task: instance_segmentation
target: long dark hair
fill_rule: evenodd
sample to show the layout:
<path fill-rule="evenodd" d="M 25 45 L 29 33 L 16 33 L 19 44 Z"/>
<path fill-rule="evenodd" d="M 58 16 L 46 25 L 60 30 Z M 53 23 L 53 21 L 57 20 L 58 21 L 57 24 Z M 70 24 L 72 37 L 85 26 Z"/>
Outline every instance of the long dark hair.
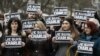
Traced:
<path fill-rule="evenodd" d="M 10 35 L 11 35 L 12 30 L 11 29 L 11 24 L 13 21 L 18 23 L 18 25 L 17 32 L 15 32 L 19 35 L 21 35 L 22 27 L 22 26 L 21 22 L 18 18 L 15 17 L 11 18 L 8 22 L 7 27 L 8 31 L 7 34 Z"/>
<path fill-rule="evenodd" d="M 71 31 L 72 34 L 72 37 L 74 40 L 77 40 L 79 35 L 79 33 L 78 30 L 75 28 L 75 25 L 74 25 L 74 17 L 69 17 L 64 19 L 64 21 L 61 22 L 61 26 L 64 21 L 68 21 L 70 25 L 70 29 L 69 30 Z M 59 29 L 62 30 L 62 29 Z M 63 28 L 61 27 L 61 28 Z"/>

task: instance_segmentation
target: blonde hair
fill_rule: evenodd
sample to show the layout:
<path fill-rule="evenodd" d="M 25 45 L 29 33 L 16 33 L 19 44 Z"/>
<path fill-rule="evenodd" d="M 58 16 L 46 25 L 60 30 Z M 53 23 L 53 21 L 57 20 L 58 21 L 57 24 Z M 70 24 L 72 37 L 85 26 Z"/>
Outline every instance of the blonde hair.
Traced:
<path fill-rule="evenodd" d="M 38 21 L 35 23 L 37 24 L 39 29 L 42 30 L 46 30 L 46 26 L 42 23 L 44 22 Z"/>

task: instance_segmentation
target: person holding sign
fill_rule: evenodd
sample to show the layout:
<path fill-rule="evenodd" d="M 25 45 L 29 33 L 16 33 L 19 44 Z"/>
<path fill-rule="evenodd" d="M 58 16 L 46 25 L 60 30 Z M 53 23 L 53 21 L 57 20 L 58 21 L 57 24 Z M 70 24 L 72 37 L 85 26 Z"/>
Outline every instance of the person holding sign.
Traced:
<path fill-rule="evenodd" d="M 29 39 L 27 47 L 28 46 L 29 52 L 30 53 L 29 56 L 49 56 L 49 53 L 50 51 L 49 50 L 48 47 L 50 46 L 48 45 L 48 41 L 50 39 L 51 36 L 47 34 L 45 25 L 41 21 L 38 21 L 36 23 L 33 31 L 32 31 L 31 35 L 28 36 Z M 42 36 L 44 36 L 43 38 Z M 41 38 L 40 35 L 41 35 Z M 45 31 L 44 30 L 45 30 Z M 42 34 L 43 33 L 43 34 Z M 38 36 L 38 37 L 37 37 Z M 45 38 L 44 38 L 45 37 Z M 42 39 L 42 40 L 41 40 Z M 44 40 L 43 40 L 44 39 Z"/>
<path fill-rule="evenodd" d="M 37 13 L 37 18 L 44 23 L 45 26 L 46 24 L 46 23 L 44 19 L 42 10 L 38 10 Z"/>
<path fill-rule="evenodd" d="M 28 13 L 28 19 L 36 19 L 36 14 L 34 13 Z"/>
<path fill-rule="evenodd" d="M 99 29 L 96 24 L 90 21 L 86 21 L 88 22 L 85 22 L 84 33 L 83 32 L 80 36 L 80 41 L 87 41 L 91 43 L 95 43 L 99 37 L 100 37 L 98 31 L 99 33 Z M 89 44 L 84 42 L 80 44 L 78 44 L 78 49 L 77 47 L 78 51 L 77 51 L 75 56 L 78 56 L 76 55 L 81 56 L 92 56 L 93 54 L 93 48 L 94 44 Z M 79 43 L 80 43 L 80 42 L 79 41 Z M 94 50 L 94 52 L 95 52 L 95 51 Z M 89 53 L 90 52 L 92 53 Z"/>
<path fill-rule="evenodd" d="M 7 26 L 7 31 L 5 33 L 4 37 L 9 36 L 11 36 L 11 38 L 2 38 L 6 41 L 2 42 L 2 44 L 1 45 L 3 49 L 2 52 L 2 56 L 22 56 L 23 54 L 23 47 L 25 46 L 25 42 L 21 41 L 23 40 L 23 38 L 19 37 L 21 38 L 14 38 L 17 36 L 25 36 L 26 35 L 25 32 L 22 32 L 22 26 L 21 21 L 17 18 L 13 18 L 9 20 Z M 19 45 L 20 43 L 20 47 L 16 47 L 16 45 Z M 13 45 L 15 47 L 10 47 L 11 46 Z M 9 47 L 8 49 L 7 45 L 9 45 Z M 20 42 L 17 42 L 18 41 Z M 22 40 L 21 40 L 21 39 L 22 39 Z"/>
<path fill-rule="evenodd" d="M 34 14 L 33 12 L 28 13 L 28 16 L 26 20 L 34 20 L 34 22 L 38 21 L 42 21 L 44 24 L 44 19 L 42 17 L 42 13 L 39 14 L 39 12 L 38 14 L 36 10 Z M 27 37 L 31 34 L 32 30 L 33 29 L 34 29 L 35 22 L 34 24 L 32 21 L 28 23 L 33 23 L 32 27 L 33 26 L 31 29 L 26 29 L 26 33 Z M 27 46 L 28 46 L 28 42 L 27 41 L 26 48 L 27 49 L 28 49 Z M 28 26 L 29 28 L 29 25 Z M 25 26 L 24 25 L 24 27 L 25 27 Z M 28 39 L 27 38 L 27 40 L 28 40 Z"/>
<path fill-rule="evenodd" d="M 42 12 L 43 11 L 39 10 L 34 13 L 28 13 L 28 19 L 34 19 L 36 21 L 40 20 L 41 21 L 45 24 L 45 22 L 42 15 Z"/>
<path fill-rule="evenodd" d="M 26 18 L 31 19 L 33 19 L 35 21 L 42 21 L 45 25 L 45 23 L 44 19 L 42 15 L 44 13 L 42 13 L 40 5 L 34 4 L 28 4 L 30 5 L 26 8 L 29 9 L 27 12 L 28 13 L 28 17 Z M 39 10 L 34 10 L 36 11 L 31 10 L 33 11 L 29 11 L 32 9 L 30 6 L 33 6 L 34 9 L 36 9 L 37 5 L 39 8 L 38 7 Z M 36 7 L 34 7 L 35 5 Z M 30 8 L 28 8 L 28 7 L 29 7 Z"/>
<path fill-rule="evenodd" d="M 33 12 L 29 13 L 28 12 L 28 16 L 26 20 L 34 20 L 34 23 L 36 21 L 42 21 L 45 25 L 45 22 L 43 18 L 42 17 L 42 11 L 36 11 L 36 13 L 31 13 Z M 27 33 L 28 36 L 30 34 L 32 30 L 31 29 L 27 29 L 26 33 Z M 34 25 L 36 23 L 32 24 Z M 33 27 L 34 30 L 34 26 Z"/>
<path fill-rule="evenodd" d="M 71 37 L 68 38 L 68 40 L 71 40 L 67 43 L 60 43 L 54 44 L 58 46 L 57 48 L 57 52 L 56 52 L 55 56 L 68 56 L 70 53 L 69 52 L 72 45 L 74 41 L 76 41 L 78 38 L 79 33 L 78 32 L 74 26 L 73 19 L 74 18 L 70 17 L 66 18 L 61 24 L 61 27 L 59 31 L 70 31 L 71 33 Z M 52 41 L 55 43 L 56 40 L 55 39 L 57 38 L 53 37 Z"/>

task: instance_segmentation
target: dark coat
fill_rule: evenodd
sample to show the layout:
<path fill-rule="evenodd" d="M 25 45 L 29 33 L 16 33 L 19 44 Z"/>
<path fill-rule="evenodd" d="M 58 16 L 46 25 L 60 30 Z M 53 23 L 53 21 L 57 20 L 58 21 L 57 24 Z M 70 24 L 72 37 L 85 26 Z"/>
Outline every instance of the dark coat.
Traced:
<path fill-rule="evenodd" d="M 66 56 L 67 51 L 69 46 L 65 43 L 64 44 L 60 43 L 62 44 L 56 44 L 57 46 L 56 47 L 56 51 L 55 56 Z"/>
<path fill-rule="evenodd" d="M 100 39 L 99 34 L 100 33 L 96 33 L 90 36 L 92 37 L 89 39 L 85 38 L 88 36 L 84 34 L 80 35 L 80 40 L 85 41 L 95 42 L 94 43 L 96 42 L 99 37 Z M 79 53 L 78 56 L 92 56 L 92 54 L 85 54 Z"/>
<path fill-rule="evenodd" d="M 38 41 L 33 41 L 28 38 L 27 39 L 26 46 L 25 50 L 26 48 L 25 55 L 23 56 L 49 56 L 53 55 L 52 51 L 53 53 L 52 42 L 52 38 L 49 39 L 45 41 L 40 41 L 42 42 Z M 50 34 L 51 34 L 51 31 L 49 29 L 47 33 Z M 27 34 L 27 38 L 28 36 L 30 34 Z"/>
<path fill-rule="evenodd" d="M 24 51 L 23 53 L 24 50 L 24 47 L 20 47 L 22 48 L 2 48 L 2 56 L 23 56 Z M 4 42 L 4 38 L 5 39 L 3 35 L 2 40 L 2 42 Z M 22 36 L 22 38 L 23 43 L 24 41 Z"/>
<path fill-rule="evenodd" d="M 2 56 L 22 56 L 23 55 L 22 52 L 23 54 L 23 49 L 21 48 L 4 48 L 2 52 Z"/>
<path fill-rule="evenodd" d="M 33 41 L 29 40 L 31 41 L 28 41 L 27 45 L 28 51 L 29 52 L 28 56 L 49 56 L 51 51 L 53 51 L 49 48 L 51 48 L 49 44 L 51 44 L 47 41 L 40 42 L 36 41 L 37 42 Z"/>
<path fill-rule="evenodd" d="M 100 56 L 100 37 L 95 43 L 93 47 L 93 56 Z"/>

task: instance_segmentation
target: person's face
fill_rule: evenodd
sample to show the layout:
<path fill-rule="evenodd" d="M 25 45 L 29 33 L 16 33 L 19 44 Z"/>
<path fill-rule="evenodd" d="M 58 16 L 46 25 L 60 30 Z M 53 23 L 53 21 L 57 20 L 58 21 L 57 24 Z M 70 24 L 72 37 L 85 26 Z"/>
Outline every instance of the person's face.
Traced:
<path fill-rule="evenodd" d="M 91 29 L 85 24 L 85 33 L 89 35 L 91 33 Z"/>
<path fill-rule="evenodd" d="M 16 31 L 18 27 L 18 23 L 13 21 L 12 21 L 11 25 L 11 29 L 15 31 Z"/>
<path fill-rule="evenodd" d="M 70 28 L 70 23 L 67 21 L 63 21 L 62 25 L 62 29 L 65 30 L 69 30 Z"/>
<path fill-rule="evenodd" d="M 82 29 L 83 31 L 85 26 L 83 22 L 82 25 L 81 29 Z"/>
<path fill-rule="evenodd" d="M 31 18 L 35 18 L 37 16 L 34 14 L 28 14 L 28 17 Z"/>
<path fill-rule="evenodd" d="M 34 29 L 38 29 L 39 31 L 39 25 L 37 24 L 36 23 Z"/>
<path fill-rule="evenodd" d="M 81 20 L 76 20 L 76 24 L 80 26 L 81 24 Z"/>

